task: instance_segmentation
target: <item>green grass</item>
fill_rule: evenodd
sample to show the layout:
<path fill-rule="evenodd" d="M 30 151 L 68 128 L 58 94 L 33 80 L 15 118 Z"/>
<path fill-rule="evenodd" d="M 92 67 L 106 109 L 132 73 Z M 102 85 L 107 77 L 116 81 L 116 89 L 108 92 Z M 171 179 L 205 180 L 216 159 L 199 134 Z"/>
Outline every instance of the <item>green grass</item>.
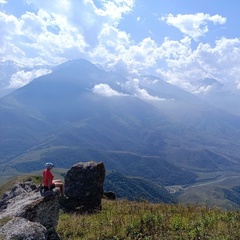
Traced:
<path fill-rule="evenodd" d="M 198 239 L 233 240 L 240 239 L 240 213 L 236 211 L 223 211 L 217 208 L 210 208 L 195 204 L 189 205 L 152 204 L 145 202 L 140 203 L 121 200 L 113 201 L 103 200 L 102 205 L 102 211 L 95 214 L 71 214 L 61 213 L 58 221 L 57 231 L 62 240 L 70 239 L 75 240 L 79 239 L 86 240 L 121 240 L 138 240 L 142 239 L 147 240 L 163 240 L 176 239 L 193 240 Z"/>

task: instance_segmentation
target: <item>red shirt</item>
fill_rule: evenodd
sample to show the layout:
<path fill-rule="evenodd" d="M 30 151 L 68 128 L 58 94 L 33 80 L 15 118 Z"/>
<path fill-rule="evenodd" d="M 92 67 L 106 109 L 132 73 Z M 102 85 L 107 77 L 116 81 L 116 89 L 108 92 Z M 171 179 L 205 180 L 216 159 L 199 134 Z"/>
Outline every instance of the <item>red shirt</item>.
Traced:
<path fill-rule="evenodd" d="M 45 169 L 43 172 L 43 185 L 47 187 L 49 187 L 53 184 L 52 183 L 54 176 L 49 169 Z"/>

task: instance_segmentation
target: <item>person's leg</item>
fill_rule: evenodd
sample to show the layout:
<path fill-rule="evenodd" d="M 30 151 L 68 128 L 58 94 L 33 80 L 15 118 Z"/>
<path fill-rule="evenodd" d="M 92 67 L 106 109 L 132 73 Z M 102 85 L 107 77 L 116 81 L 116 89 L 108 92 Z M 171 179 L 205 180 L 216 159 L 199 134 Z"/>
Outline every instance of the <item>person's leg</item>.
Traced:
<path fill-rule="evenodd" d="M 44 192 L 51 191 L 55 188 L 55 184 L 54 183 L 50 186 L 50 190 L 47 186 L 44 186 Z"/>
<path fill-rule="evenodd" d="M 55 187 L 54 183 L 52 186 L 51 184 L 50 190 L 48 187 L 44 186 L 43 195 L 45 195 L 50 192 L 52 192 Z"/>
<path fill-rule="evenodd" d="M 62 183 L 62 180 L 60 179 L 56 179 L 58 180 L 53 180 L 53 183 L 58 183 L 58 182 Z"/>
<path fill-rule="evenodd" d="M 60 188 L 61 194 L 64 195 L 64 184 L 62 182 L 54 181 L 55 186 Z"/>
<path fill-rule="evenodd" d="M 43 189 L 43 194 L 44 194 L 48 191 L 48 187 L 44 186 Z"/>

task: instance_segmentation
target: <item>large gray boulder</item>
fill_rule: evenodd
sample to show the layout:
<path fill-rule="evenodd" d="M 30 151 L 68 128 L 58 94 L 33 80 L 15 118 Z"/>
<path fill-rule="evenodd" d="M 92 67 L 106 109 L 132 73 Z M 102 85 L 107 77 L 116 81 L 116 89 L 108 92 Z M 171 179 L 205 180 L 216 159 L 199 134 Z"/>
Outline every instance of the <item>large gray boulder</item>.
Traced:
<path fill-rule="evenodd" d="M 82 212 L 93 212 L 101 209 L 101 201 L 103 194 L 103 185 L 105 177 L 105 168 L 103 162 L 98 163 L 94 161 L 88 162 L 80 162 L 72 166 L 72 167 L 67 173 L 65 177 L 65 194 L 67 198 L 63 204 L 64 208 L 68 210 L 78 210 Z"/>

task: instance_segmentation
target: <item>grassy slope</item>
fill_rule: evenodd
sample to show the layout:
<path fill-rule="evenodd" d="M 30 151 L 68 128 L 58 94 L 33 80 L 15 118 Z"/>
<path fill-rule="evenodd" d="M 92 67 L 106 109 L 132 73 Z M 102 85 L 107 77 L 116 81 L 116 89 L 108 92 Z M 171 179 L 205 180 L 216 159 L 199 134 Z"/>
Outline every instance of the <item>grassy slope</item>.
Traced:
<path fill-rule="evenodd" d="M 59 219 L 57 230 L 62 240 L 70 239 L 75 240 L 79 239 L 83 240 L 98 239 L 120 239 L 124 240 L 141 239 L 152 239 L 150 240 L 165 239 L 216 239 L 220 240 L 227 239 L 240 239 L 240 234 L 239 230 L 240 224 L 240 213 L 223 211 L 217 208 L 210 208 L 197 205 L 184 205 L 156 204 L 150 204 L 146 202 L 139 203 L 126 201 L 111 201 L 103 200 L 102 205 L 102 211 L 98 213 L 89 215 L 66 214 L 62 213 Z"/>
<path fill-rule="evenodd" d="M 102 209 L 99 213 L 82 215 L 61 213 L 58 224 L 57 230 L 62 239 L 80 239 L 84 240 L 91 239 L 151 239 L 216 239 L 240 239 L 240 234 L 239 230 L 240 224 L 240 211 L 223 211 L 216 207 L 205 206 L 202 204 L 153 204 L 146 201 L 142 202 L 138 202 L 123 200 L 110 201 L 102 199 Z M 0 193 L 7 191 L 16 181 L 25 181 L 30 176 L 19 176 L 0 186 Z M 206 189 L 209 188 L 205 186 L 202 190 L 198 188 L 198 194 L 206 197 Z M 36 175 L 31 177 L 36 184 L 40 183 L 41 179 L 40 175 Z M 61 168 L 56 175 L 61 176 L 63 171 Z M 217 196 L 221 201 L 221 193 L 217 192 Z M 222 185 L 227 184 L 224 180 Z"/>
<path fill-rule="evenodd" d="M 232 191 L 233 188 L 240 186 L 240 176 L 233 172 L 231 173 L 218 173 L 212 174 L 202 174 L 199 179 L 199 182 L 194 185 L 186 187 L 184 189 L 178 197 L 179 204 L 180 203 L 186 204 L 191 203 L 204 204 L 210 206 L 216 206 L 226 210 L 235 209 L 239 210 L 240 205 L 232 201 L 226 197 L 226 192 Z M 236 197 L 240 198 L 239 192 Z M 208 179 L 205 182 L 204 179 Z"/>

